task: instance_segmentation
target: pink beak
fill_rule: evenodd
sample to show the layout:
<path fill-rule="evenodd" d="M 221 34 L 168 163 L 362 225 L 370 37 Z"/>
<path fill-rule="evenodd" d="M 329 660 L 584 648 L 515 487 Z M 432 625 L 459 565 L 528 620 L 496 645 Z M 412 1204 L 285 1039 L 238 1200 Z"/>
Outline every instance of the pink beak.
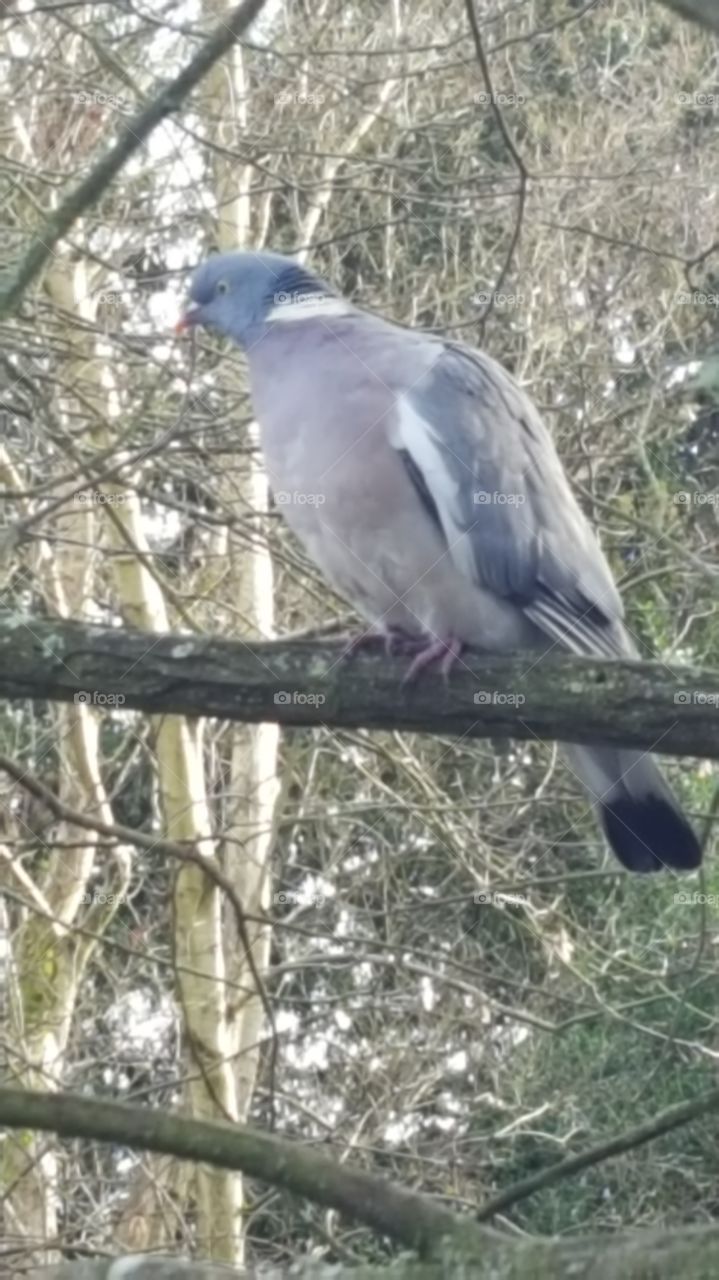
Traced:
<path fill-rule="evenodd" d="M 190 303 L 187 308 L 174 327 L 175 335 L 181 335 L 198 323 L 200 305 L 196 303 Z"/>

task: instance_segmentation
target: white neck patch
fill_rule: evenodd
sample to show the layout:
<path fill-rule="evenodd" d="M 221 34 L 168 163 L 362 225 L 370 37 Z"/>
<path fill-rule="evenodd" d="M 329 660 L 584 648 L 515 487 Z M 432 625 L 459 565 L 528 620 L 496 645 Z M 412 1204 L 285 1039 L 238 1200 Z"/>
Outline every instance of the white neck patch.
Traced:
<path fill-rule="evenodd" d="M 283 323 L 304 320 L 314 317 L 320 318 L 348 314 L 351 308 L 349 304 L 342 299 L 318 294 L 289 294 L 283 295 L 279 293 L 276 297 L 276 304 L 266 316 L 267 321 Z"/>

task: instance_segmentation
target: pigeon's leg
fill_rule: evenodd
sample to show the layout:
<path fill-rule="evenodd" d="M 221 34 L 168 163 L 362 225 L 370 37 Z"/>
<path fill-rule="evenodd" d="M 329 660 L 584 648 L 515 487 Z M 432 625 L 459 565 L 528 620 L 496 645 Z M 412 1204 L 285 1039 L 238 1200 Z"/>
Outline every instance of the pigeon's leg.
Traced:
<path fill-rule="evenodd" d="M 342 659 L 349 658 L 362 649 L 372 647 L 380 642 L 384 645 L 385 654 L 389 657 L 404 653 L 415 653 L 426 644 L 426 637 L 420 634 L 411 634 L 396 627 L 387 627 L 377 623 L 349 639 L 347 646 L 341 655 Z"/>
<path fill-rule="evenodd" d="M 440 663 L 440 671 L 444 679 L 447 679 L 456 660 L 461 656 L 462 652 L 465 647 L 464 643 L 455 637 L 451 637 L 446 645 L 446 651 Z"/>
<path fill-rule="evenodd" d="M 404 631 L 397 627 L 391 627 L 384 632 L 385 644 L 385 652 L 388 657 L 410 653 L 415 653 L 426 645 L 426 638 L 422 634 L 416 633 L 412 634 Z"/>
<path fill-rule="evenodd" d="M 387 645 L 387 633 L 383 628 L 377 627 L 378 628 L 371 627 L 350 638 L 345 648 L 340 656 L 340 661 L 346 660 L 365 647 L 371 647 L 377 645 L 380 641 Z"/>
<path fill-rule="evenodd" d="M 446 681 L 453 664 L 460 655 L 464 646 L 458 638 L 451 636 L 446 639 L 435 638 L 425 643 L 423 648 L 416 654 L 402 682 L 403 684 L 412 683 L 423 670 L 438 661 L 440 672 Z"/>

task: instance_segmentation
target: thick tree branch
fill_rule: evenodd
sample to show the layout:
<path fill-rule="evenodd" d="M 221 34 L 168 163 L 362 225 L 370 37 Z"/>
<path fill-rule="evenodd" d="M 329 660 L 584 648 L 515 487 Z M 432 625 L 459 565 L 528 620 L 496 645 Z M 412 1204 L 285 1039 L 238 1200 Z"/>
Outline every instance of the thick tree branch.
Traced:
<path fill-rule="evenodd" d="M 535 738 L 622 744 L 660 752 L 719 758 L 719 673 L 629 661 L 591 662 L 554 653 L 543 659 L 534 654 L 499 657 L 468 653 L 446 684 L 438 674 L 426 673 L 412 686 L 402 685 L 408 659 L 386 657 L 380 645 L 344 658 L 342 643 L 300 641 L 247 644 L 217 638 L 182 635 L 160 635 L 54 619 L 38 619 L 0 612 L 0 698 L 72 701 L 158 713 L 196 715 L 251 722 L 267 720 L 290 726 L 319 725 L 411 730 L 456 736 Z"/>
<path fill-rule="evenodd" d="M 238 1125 L 202 1122 L 169 1113 L 80 1096 L 0 1089 L 0 1124 L 15 1129 L 37 1128 L 64 1137 L 106 1141 L 134 1149 L 155 1151 L 241 1171 L 321 1205 L 334 1208 L 426 1256 L 427 1263 L 402 1260 L 385 1269 L 369 1265 L 350 1268 L 299 1266 L 290 1273 L 302 1278 L 362 1280 L 444 1280 L 475 1277 L 479 1280 L 670 1280 L 678 1276 L 713 1277 L 719 1273 L 719 1231 L 714 1227 L 673 1229 L 574 1240 L 508 1237 L 452 1213 L 431 1198 L 399 1187 L 385 1180 L 340 1165 L 315 1150 Z M 73 1263 L 70 1271 L 63 1265 L 36 1272 L 46 1280 L 191 1280 L 219 1280 L 222 1271 L 211 1263 L 186 1264 L 140 1257 L 134 1260 Z M 285 1273 L 271 1269 L 264 1280 L 277 1280 Z M 654 1123 L 656 1133 L 662 1131 L 659 1116 Z"/>
<path fill-rule="evenodd" d="M 242 0 L 200 48 L 188 64 L 144 109 L 122 126 L 118 139 L 104 156 L 92 167 L 87 175 L 65 198 L 54 212 L 50 214 L 16 267 L 8 272 L 0 284 L 0 319 L 16 307 L 28 285 L 35 279 L 52 254 L 55 246 L 67 233 L 77 219 L 92 206 L 121 170 L 131 155 L 138 150 L 161 121 L 179 108 L 191 91 L 248 27 L 263 8 L 265 0 Z"/>
<path fill-rule="evenodd" d="M 443 1236 L 471 1239 L 479 1249 L 501 1238 L 492 1229 L 467 1222 L 429 1197 L 407 1190 L 378 1177 L 343 1166 L 316 1150 L 240 1125 L 194 1120 L 169 1112 L 76 1095 L 0 1088 L 0 1125 L 51 1132 L 60 1137 L 99 1140 L 139 1150 L 152 1151 L 194 1161 L 203 1161 L 219 1168 L 237 1170 L 365 1223 L 379 1234 L 427 1255 L 436 1250 Z"/>

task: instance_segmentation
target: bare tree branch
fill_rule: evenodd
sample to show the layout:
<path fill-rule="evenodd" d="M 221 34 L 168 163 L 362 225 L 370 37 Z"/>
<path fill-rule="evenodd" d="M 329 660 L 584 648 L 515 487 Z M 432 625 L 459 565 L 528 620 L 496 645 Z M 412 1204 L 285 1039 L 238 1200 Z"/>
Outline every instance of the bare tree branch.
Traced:
<path fill-rule="evenodd" d="M 99 818 L 84 814 L 66 804 L 19 762 L 0 754 L 0 768 L 49 809 L 55 818 L 82 829 L 92 831 L 104 837 L 168 856 L 180 862 L 194 864 L 225 894 L 233 910 L 238 934 L 243 946 L 245 958 L 269 1024 L 271 1036 L 270 1076 L 274 1077 L 277 1042 L 273 1012 L 264 983 L 255 963 L 252 944 L 247 929 L 244 910 L 237 891 L 231 880 L 223 871 L 215 857 L 199 851 L 196 845 L 162 838 L 119 824 L 104 822 Z"/>
<path fill-rule="evenodd" d="M 80 215 L 93 205 L 113 180 L 133 153 L 138 150 L 162 120 L 178 109 L 191 91 L 248 27 L 264 6 L 265 0 L 243 0 L 225 20 L 221 22 L 185 68 L 138 114 L 122 126 L 118 140 L 47 219 L 33 240 L 24 256 L 0 287 L 0 318 L 13 311 L 26 289 L 38 275 L 52 254 L 54 247 L 67 233 Z"/>
<path fill-rule="evenodd" d="M 499 737 L 621 744 L 662 753 L 719 757 L 719 672 L 633 661 L 597 662 L 556 654 L 538 660 L 535 653 L 502 657 L 467 653 L 448 682 L 429 673 L 410 686 L 402 683 L 408 659 L 386 657 L 380 647 L 371 646 L 347 659 L 344 644 L 294 641 L 253 643 L 177 634 L 159 635 L 57 619 L 36 619 L 10 612 L 0 614 L 0 698 L 15 700 L 28 698 L 94 704 L 100 708 L 215 717 L 244 722 L 272 721 L 289 726 L 320 726 L 401 729 L 480 738 Z"/>
<path fill-rule="evenodd" d="M 482 41 L 474 0 L 465 0 L 465 7 L 474 44 L 477 59 L 490 104 L 505 145 L 518 172 L 519 183 L 516 218 L 505 259 L 491 295 L 481 315 L 481 324 L 485 322 L 494 306 L 494 300 L 501 289 L 504 281 L 510 270 L 515 251 L 519 243 L 524 215 L 528 182 L 531 175 L 516 145 L 506 122 L 493 86 L 489 65 Z"/>
<path fill-rule="evenodd" d="M 14 1129 L 37 1128 L 68 1138 L 99 1139 L 135 1149 L 151 1150 L 238 1170 L 360 1220 L 381 1233 L 416 1250 L 428 1260 L 425 1264 L 402 1260 L 388 1268 L 360 1267 L 346 1271 L 357 1280 L 401 1280 L 435 1280 L 458 1275 L 490 1280 L 550 1280 L 636 1280 L 650 1275 L 660 1280 L 678 1275 L 714 1275 L 719 1264 L 719 1233 L 715 1227 L 636 1232 L 630 1235 L 572 1240 L 509 1237 L 448 1212 L 430 1197 L 411 1192 L 382 1179 L 344 1167 L 311 1149 L 237 1125 L 200 1122 L 182 1116 L 81 1096 L 0 1089 L 0 1122 Z M 113 1280 L 115 1269 L 126 1280 L 220 1279 L 221 1270 L 211 1264 L 140 1258 L 73 1265 L 71 1274 L 62 1265 L 33 1273 L 41 1280 Z M 683 1107 L 682 1121 L 676 1106 L 654 1120 L 652 1137 L 667 1130 L 671 1118 L 678 1124 L 717 1107 L 719 1089 Z M 323 1267 L 293 1268 L 292 1273 L 322 1280 Z M 265 1280 L 278 1280 L 283 1272 L 269 1271 Z M 325 1274 L 337 1277 L 344 1273 L 333 1265 Z"/>
<path fill-rule="evenodd" d="M 719 1109 L 719 1087 L 691 1100 L 669 1107 L 651 1120 L 626 1131 L 588 1150 L 569 1157 L 510 1186 L 481 1207 L 477 1216 L 480 1221 L 487 1220 L 535 1191 L 558 1182 L 600 1162 L 638 1147 L 699 1117 Z"/>
<path fill-rule="evenodd" d="M 197 1121 L 169 1112 L 125 1105 L 103 1099 L 0 1088 L 0 1123 L 15 1129 L 31 1128 L 70 1137 L 109 1142 L 138 1150 L 151 1150 L 184 1159 L 207 1162 L 215 1167 L 236 1170 L 360 1220 L 380 1234 L 428 1255 L 436 1251 L 442 1237 L 472 1238 L 477 1248 L 485 1247 L 501 1238 L 491 1228 L 474 1226 L 431 1199 L 361 1171 L 344 1167 L 317 1151 L 241 1125 Z"/>

